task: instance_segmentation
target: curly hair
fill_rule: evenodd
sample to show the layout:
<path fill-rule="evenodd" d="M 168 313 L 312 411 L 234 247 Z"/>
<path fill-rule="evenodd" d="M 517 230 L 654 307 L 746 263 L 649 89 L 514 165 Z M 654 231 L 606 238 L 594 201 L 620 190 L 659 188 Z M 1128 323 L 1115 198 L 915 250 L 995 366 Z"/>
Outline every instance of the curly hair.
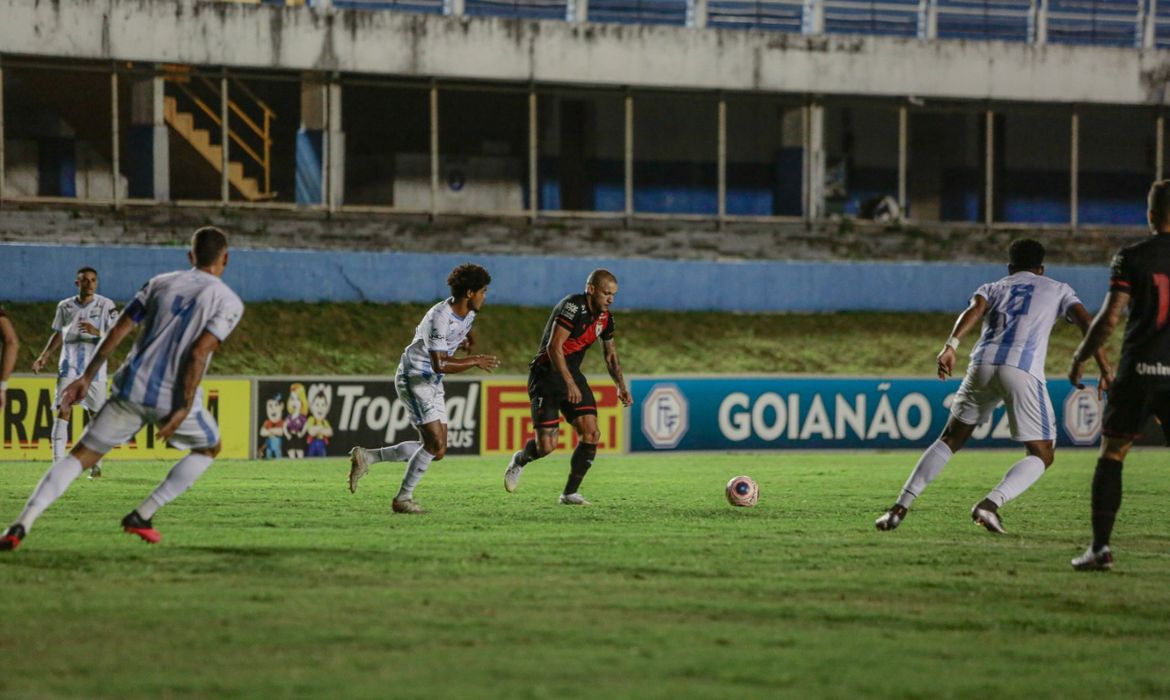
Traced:
<path fill-rule="evenodd" d="M 489 285 L 491 281 L 490 275 L 486 269 L 481 266 L 471 263 L 465 263 L 452 270 L 447 279 L 447 283 L 450 288 L 452 296 L 455 300 L 461 299 L 469 292 L 475 292 Z"/>

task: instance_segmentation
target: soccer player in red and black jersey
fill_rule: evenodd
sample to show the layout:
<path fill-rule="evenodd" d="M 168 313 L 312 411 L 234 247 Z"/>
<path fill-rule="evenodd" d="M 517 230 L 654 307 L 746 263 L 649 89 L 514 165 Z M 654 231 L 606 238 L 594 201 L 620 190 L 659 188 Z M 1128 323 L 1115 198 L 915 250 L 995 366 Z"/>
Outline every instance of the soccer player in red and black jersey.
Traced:
<path fill-rule="evenodd" d="M 0 410 L 4 407 L 6 400 L 6 394 L 8 381 L 15 367 L 19 346 L 19 340 L 14 327 L 7 315 L 2 305 L 0 305 L 0 344 L 4 348 L 0 354 Z"/>
<path fill-rule="evenodd" d="M 1111 387 L 1103 417 L 1103 436 L 1092 486 L 1092 516 L 1093 542 L 1084 554 L 1070 561 L 1074 569 L 1081 570 L 1104 570 L 1112 568 L 1113 558 L 1109 543 L 1122 495 L 1122 470 L 1124 457 L 1152 414 L 1160 421 L 1165 439 L 1170 443 L 1170 179 L 1153 183 L 1148 196 L 1149 223 L 1154 236 L 1119 250 L 1112 262 L 1110 287 L 1103 306 L 1075 354 L 1069 372 L 1070 381 L 1079 387 L 1085 361 L 1104 345 L 1127 307 L 1129 315 L 1116 377 Z"/>
<path fill-rule="evenodd" d="M 578 490 L 596 455 L 599 434 L 596 400 L 580 368 L 587 350 L 599 338 L 602 342 L 607 369 L 618 390 L 618 397 L 625 407 L 632 403 L 618 358 L 614 338 L 614 322 L 610 309 L 618 288 L 616 277 L 605 269 L 596 269 L 588 276 L 585 293 L 567 296 L 556 305 L 545 327 L 538 353 L 530 364 L 528 388 L 536 437 L 513 455 L 505 474 L 505 487 L 508 492 L 515 491 L 524 466 L 553 452 L 557 446 L 561 414 L 574 427 L 580 439 L 571 457 L 569 478 L 559 501 L 567 505 L 590 505 Z"/>

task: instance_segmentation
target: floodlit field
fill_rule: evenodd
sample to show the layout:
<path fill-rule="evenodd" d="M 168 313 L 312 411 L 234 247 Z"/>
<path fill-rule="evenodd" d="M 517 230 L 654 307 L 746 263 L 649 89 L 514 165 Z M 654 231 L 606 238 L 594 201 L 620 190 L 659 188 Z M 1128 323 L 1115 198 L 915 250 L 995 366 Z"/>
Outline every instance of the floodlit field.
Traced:
<path fill-rule="evenodd" d="M 502 460 L 456 457 L 434 465 L 416 495 L 433 513 L 420 517 L 391 515 L 388 504 L 402 465 L 376 465 L 355 496 L 347 493 L 344 461 L 221 463 L 154 520 L 165 540 L 155 547 L 119 532 L 118 521 L 164 476 L 164 463 L 109 463 L 101 481 L 80 480 L 39 522 L 21 549 L 0 557 L 0 697 L 8 698 L 771 697 L 1166 697 L 1169 693 L 1170 536 L 1164 519 L 1170 483 L 1162 451 L 1135 452 L 1127 465 L 1124 510 L 1116 533 L 1117 571 L 1074 574 L 1067 562 L 1087 544 L 1092 451 L 1063 451 L 1050 475 L 1002 512 L 1011 536 L 995 537 L 969 523 L 967 511 L 999 478 L 1016 453 L 971 450 L 959 455 L 895 533 L 876 533 L 871 520 L 893 500 L 916 455 L 908 453 L 637 456 L 599 459 L 583 490 L 596 505 L 578 510 L 554 504 L 568 466 L 566 454 L 530 466 L 516 495 L 502 491 Z M 0 464 L 0 520 L 15 517 L 45 464 Z M 733 509 L 723 502 L 722 485 L 735 473 L 749 473 L 761 484 L 762 501 L 755 509 Z"/>

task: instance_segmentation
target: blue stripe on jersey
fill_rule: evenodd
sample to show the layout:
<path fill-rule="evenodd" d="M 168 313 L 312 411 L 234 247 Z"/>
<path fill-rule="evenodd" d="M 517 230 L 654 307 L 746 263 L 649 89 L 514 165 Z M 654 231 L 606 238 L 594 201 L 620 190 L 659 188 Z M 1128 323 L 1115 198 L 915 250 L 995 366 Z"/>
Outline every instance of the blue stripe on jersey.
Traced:
<path fill-rule="evenodd" d="M 193 318 L 197 299 L 193 299 L 184 307 L 182 297 L 176 297 L 172 303 L 172 312 L 180 325 L 171 335 L 171 345 L 160 356 L 160 360 L 155 366 L 148 381 L 142 405 L 148 407 L 156 407 L 162 383 L 166 375 L 171 357 L 177 349 L 185 333 Z M 181 364 L 183 358 L 176 358 Z"/>
<path fill-rule="evenodd" d="M 198 424 L 203 431 L 208 441 L 208 446 L 210 447 L 216 445 L 219 441 L 218 436 L 206 419 L 203 410 L 199 410 L 196 416 Z"/>
<path fill-rule="evenodd" d="M 1034 358 L 1039 336 L 1041 329 L 1038 327 L 1033 329 L 1026 342 L 1022 351 L 1019 362 L 1019 369 L 1030 373 Z"/>
<path fill-rule="evenodd" d="M 985 328 L 983 334 L 978 343 L 972 357 L 971 364 L 981 364 L 988 344 L 994 335 L 998 315 L 996 311 L 993 309 L 988 312 L 988 316 Z"/>
<path fill-rule="evenodd" d="M 1044 383 L 1037 381 L 1037 391 L 1040 410 L 1040 414 L 1042 435 L 1042 439 L 1049 440 L 1053 439 L 1048 413 L 1047 402 L 1044 389 Z"/>
<path fill-rule="evenodd" d="M 149 319 L 148 325 L 142 331 L 139 337 L 142 345 L 136 349 L 140 350 L 129 363 L 120 370 L 116 376 L 122 377 L 119 387 L 118 397 L 128 401 L 135 382 L 136 375 L 145 359 L 146 350 L 157 339 L 153 336 L 154 326 L 157 322 L 157 314 Z"/>
<path fill-rule="evenodd" d="M 1018 324 L 1009 322 L 1009 326 L 1006 329 L 994 358 L 991 364 L 1000 365 L 1005 364 L 1008 356 L 1013 348 Z"/>

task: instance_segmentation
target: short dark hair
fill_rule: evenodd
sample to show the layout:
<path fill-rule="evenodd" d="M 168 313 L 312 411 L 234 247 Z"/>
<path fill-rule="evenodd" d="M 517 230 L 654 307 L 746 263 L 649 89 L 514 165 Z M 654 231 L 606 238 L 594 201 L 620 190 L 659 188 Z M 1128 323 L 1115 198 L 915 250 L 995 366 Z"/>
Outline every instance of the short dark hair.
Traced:
<path fill-rule="evenodd" d="M 452 270 L 447 279 L 447 283 L 450 288 L 452 296 L 457 301 L 462 298 L 469 292 L 475 292 L 488 286 L 491 282 L 491 277 L 487 270 L 481 266 L 471 263 L 465 263 Z"/>
<path fill-rule="evenodd" d="M 92 272 L 96 277 L 98 273 L 93 267 L 87 266 L 83 266 L 77 270 L 76 275 L 80 275 L 87 272 Z"/>
<path fill-rule="evenodd" d="M 1033 239 L 1018 239 L 1009 246 L 1009 268 L 1013 270 L 1026 270 L 1037 269 L 1043 267 L 1046 250 L 1041 243 Z"/>
<path fill-rule="evenodd" d="M 227 241 L 226 234 L 219 228 L 212 226 L 206 226 L 198 229 L 193 233 L 191 244 L 191 250 L 195 258 L 195 266 L 200 268 L 207 267 L 215 263 L 221 254 L 227 247 Z"/>
<path fill-rule="evenodd" d="M 608 270 L 601 268 L 599 268 L 592 271 L 587 279 L 587 286 L 597 287 L 604 282 L 611 281 L 616 284 L 617 280 L 616 276 Z"/>
<path fill-rule="evenodd" d="M 1153 182 L 1148 194 L 1148 206 L 1153 215 L 1152 225 L 1159 230 L 1170 224 L 1170 180 L 1165 179 Z"/>

